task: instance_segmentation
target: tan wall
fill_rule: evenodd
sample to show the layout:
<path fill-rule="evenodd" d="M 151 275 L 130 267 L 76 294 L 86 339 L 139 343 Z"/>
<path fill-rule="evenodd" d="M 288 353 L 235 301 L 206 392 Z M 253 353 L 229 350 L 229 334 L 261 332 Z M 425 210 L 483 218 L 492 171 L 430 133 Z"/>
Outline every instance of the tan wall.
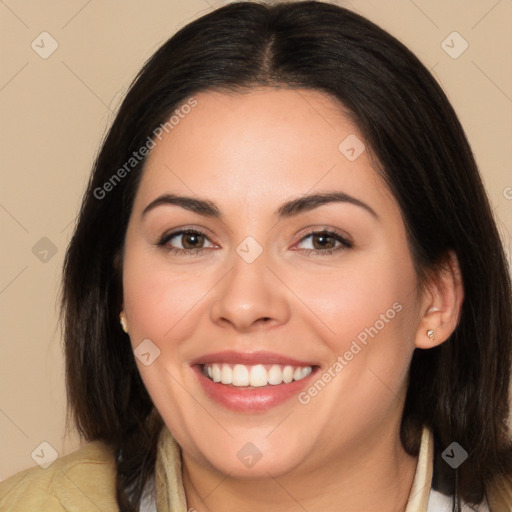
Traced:
<path fill-rule="evenodd" d="M 0 273 L 1 342 L 0 375 L 0 479 L 35 463 L 30 454 L 44 441 L 49 443 L 61 456 L 79 446 L 76 437 L 63 438 L 65 407 L 63 364 L 57 320 L 56 304 L 62 260 L 95 152 L 124 91 L 145 60 L 179 27 L 211 9 L 209 0 L 120 1 L 52 0 L 37 2 L 6 0 L 0 3 L 1 64 L 0 73 L 1 158 L 0 221 L 2 236 L 2 263 Z M 474 150 L 503 233 L 509 257 L 511 253 L 512 203 L 512 68 L 509 61 L 512 50 L 512 2 L 508 0 L 395 0 L 355 0 L 341 3 L 372 19 L 403 41 L 432 69 L 457 110 Z M 470 44 L 458 58 L 452 58 L 440 44 L 455 30 Z M 37 37 L 45 30 L 58 42 L 58 49 L 45 60 L 38 54 L 52 50 L 49 36 Z M 447 38 L 452 55 L 462 49 L 462 39 Z"/>

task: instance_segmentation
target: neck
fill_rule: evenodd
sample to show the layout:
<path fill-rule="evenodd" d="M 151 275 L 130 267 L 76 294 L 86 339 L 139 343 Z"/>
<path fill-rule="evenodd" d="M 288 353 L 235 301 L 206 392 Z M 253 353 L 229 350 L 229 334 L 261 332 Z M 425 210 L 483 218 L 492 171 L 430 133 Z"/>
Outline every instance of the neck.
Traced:
<path fill-rule="evenodd" d="M 403 450 L 398 434 L 392 435 L 381 431 L 371 438 L 366 437 L 362 443 L 352 443 L 360 448 L 333 452 L 325 463 L 319 464 L 316 470 L 297 468 L 284 475 L 258 479 L 234 478 L 204 467 L 183 453 L 183 480 L 188 506 L 200 512 L 247 512 L 260 509 L 283 512 L 317 512 L 329 510 L 336 504 L 336 510 L 356 512 L 372 510 L 400 512 L 405 511 L 417 464 L 417 457 L 410 456 Z"/>

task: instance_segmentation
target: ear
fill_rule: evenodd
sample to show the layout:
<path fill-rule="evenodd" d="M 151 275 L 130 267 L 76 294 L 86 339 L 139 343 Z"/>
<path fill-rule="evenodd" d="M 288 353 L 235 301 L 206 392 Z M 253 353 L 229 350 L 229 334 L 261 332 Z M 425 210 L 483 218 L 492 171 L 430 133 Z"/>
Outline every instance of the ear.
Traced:
<path fill-rule="evenodd" d="M 439 345 L 448 339 L 457 326 L 462 306 L 464 295 L 463 284 L 458 259 L 455 253 L 450 249 L 441 268 L 433 273 L 426 284 L 421 305 L 419 322 L 415 340 L 416 348 L 428 349 Z M 427 334 L 430 330 L 434 331 L 432 338 Z"/>

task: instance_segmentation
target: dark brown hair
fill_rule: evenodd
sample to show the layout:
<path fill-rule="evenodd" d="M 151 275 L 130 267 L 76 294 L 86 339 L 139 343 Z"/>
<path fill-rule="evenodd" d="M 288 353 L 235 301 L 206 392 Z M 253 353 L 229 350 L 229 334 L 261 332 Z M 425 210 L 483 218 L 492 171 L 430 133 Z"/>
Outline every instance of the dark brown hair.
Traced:
<path fill-rule="evenodd" d="M 381 166 L 381 172 L 399 204 L 408 233 L 410 249 L 420 278 L 439 268 L 450 249 L 458 256 L 465 294 L 459 324 L 449 340 L 430 350 L 416 350 L 413 356 L 401 432 L 404 448 L 414 455 L 418 449 L 417 427 L 425 424 L 433 430 L 438 453 L 456 440 L 470 455 L 457 471 L 457 494 L 469 503 L 479 503 L 495 480 L 512 472 L 512 453 L 507 423 L 512 341 L 511 285 L 503 249 L 472 152 L 453 108 L 431 74 L 405 46 L 370 21 L 346 9 L 326 3 L 307 1 L 272 5 L 244 2 L 222 7 L 185 26 L 150 58 L 132 84 L 99 151 L 65 260 L 62 305 L 65 333 L 66 377 L 70 413 L 82 438 L 89 440 L 101 439 L 110 445 L 117 456 L 117 497 L 121 511 L 138 511 L 142 489 L 154 470 L 157 437 L 163 424 L 141 380 L 129 340 L 119 326 L 122 293 L 120 256 L 135 193 L 144 167 L 144 158 L 102 198 L 97 192 L 172 113 L 193 94 L 205 90 L 238 91 L 257 86 L 281 86 L 320 90 L 339 100 L 349 112 Z M 451 475 L 451 468 L 446 464 L 439 469 Z"/>

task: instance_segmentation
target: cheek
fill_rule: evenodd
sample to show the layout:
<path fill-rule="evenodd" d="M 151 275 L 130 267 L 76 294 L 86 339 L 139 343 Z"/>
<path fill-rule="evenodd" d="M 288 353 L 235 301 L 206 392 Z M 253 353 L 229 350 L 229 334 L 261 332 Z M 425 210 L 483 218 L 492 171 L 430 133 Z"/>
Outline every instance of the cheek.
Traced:
<path fill-rule="evenodd" d="M 393 333 L 394 344 L 405 337 L 396 334 L 405 330 L 406 325 L 403 321 L 405 307 L 414 297 L 416 278 L 412 263 L 404 258 L 398 261 L 396 255 L 391 251 L 353 258 L 354 263 L 349 262 L 341 269 L 327 270 L 323 273 L 305 273 L 295 278 L 297 293 L 312 313 L 311 318 L 316 318 L 315 324 L 323 326 L 322 330 L 326 335 L 332 350 L 338 354 L 350 349 L 352 340 L 359 340 L 363 345 L 371 339 L 378 337 L 382 339 Z"/>
<path fill-rule="evenodd" d="M 154 261 L 147 264 L 139 259 L 135 257 L 126 261 L 123 276 L 123 290 L 125 311 L 130 325 L 130 335 L 135 339 L 145 338 L 154 339 L 157 344 L 164 338 L 170 341 L 188 325 L 185 320 L 196 314 L 200 307 L 201 299 L 205 294 L 208 284 L 197 272 L 170 272 L 169 268 Z"/>
<path fill-rule="evenodd" d="M 329 333 L 321 338 L 331 354 L 327 367 L 319 377 L 325 384 L 315 382 L 301 397 L 301 404 L 313 403 L 319 417 L 337 419 L 332 424 L 339 425 L 345 423 L 347 411 L 352 411 L 352 425 L 363 432 L 367 425 L 387 415 L 399 402 L 395 400 L 405 388 L 407 372 L 414 347 L 413 335 L 417 311 L 414 305 L 414 294 L 416 279 L 413 267 L 406 260 L 399 263 L 390 253 L 387 259 L 384 254 L 370 265 L 362 265 L 352 272 L 347 271 L 325 280 L 321 283 L 311 278 L 307 283 L 308 295 L 304 300 L 315 314 L 319 333 Z M 338 436 L 337 425 L 331 434 Z"/>
<path fill-rule="evenodd" d="M 315 314 L 319 332 L 328 334 L 322 337 L 331 355 L 326 377 L 329 389 L 317 405 L 327 409 L 326 415 L 343 416 L 345 410 L 359 411 L 359 421 L 382 416 L 405 386 L 407 371 L 414 347 L 414 334 L 416 311 L 414 304 L 416 285 L 416 275 L 411 261 L 391 249 L 379 254 L 357 259 L 353 266 L 347 264 L 344 271 L 327 275 L 321 280 L 310 278 L 303 281 L 304 291 L 309 290 L 304 300 Z M 367 404 L 365 408 L 361 409 L 361 404 Z"/>

